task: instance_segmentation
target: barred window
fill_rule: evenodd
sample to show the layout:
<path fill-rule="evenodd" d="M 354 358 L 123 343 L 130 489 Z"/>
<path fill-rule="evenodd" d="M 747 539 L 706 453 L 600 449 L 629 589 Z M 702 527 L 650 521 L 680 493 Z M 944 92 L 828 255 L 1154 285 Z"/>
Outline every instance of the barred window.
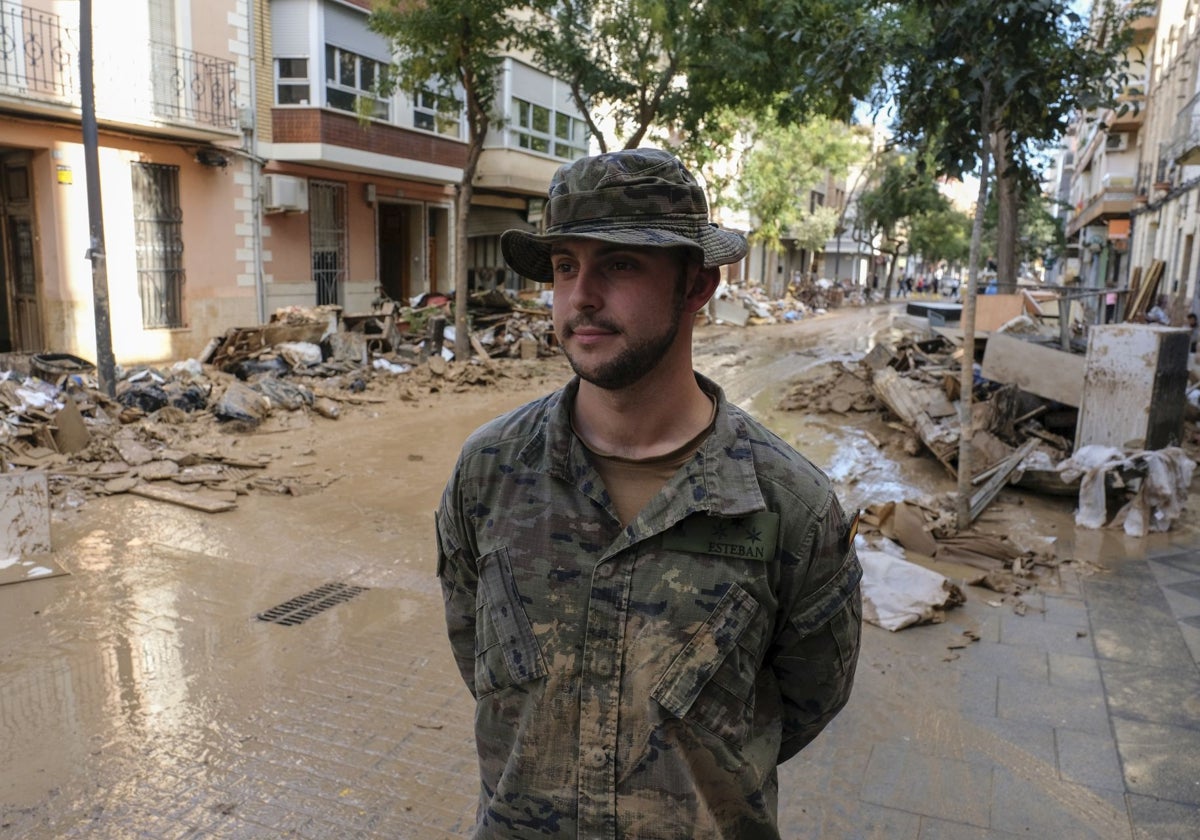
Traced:
<path fill-rule="evenodd" d="M 184 327 L 183 298 L 185 277 L 182 259 L 183 248 L 178 166 L 156 164 L 132 163 L 133 207 L 138 288 L 141 301 L 143 326 L 148 329 Z"/>

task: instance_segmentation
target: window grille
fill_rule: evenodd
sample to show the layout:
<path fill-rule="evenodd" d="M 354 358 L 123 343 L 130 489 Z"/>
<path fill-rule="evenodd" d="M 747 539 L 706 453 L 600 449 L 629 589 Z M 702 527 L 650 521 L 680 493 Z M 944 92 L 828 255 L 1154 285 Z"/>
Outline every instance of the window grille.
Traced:
<path fill-rule="evenodd" d="M 313 278 L 316 285 L 316 305 L 340 305 L 346 274 L 346 201 L 347 189 L 345 184 L 331 182 L 311 181 L 309 190 L 310 226 Z"/>
<path fill-rule="evenodd" d="M 170 165 L 134 163 L 132 167 L 133 207 L 138 288 L 141 301 L 143 326 L 148 329 L 184 327 L 183 294 L 185 279 L 183 264 L 182 217 L 179 186 L 179 167 Z"/>

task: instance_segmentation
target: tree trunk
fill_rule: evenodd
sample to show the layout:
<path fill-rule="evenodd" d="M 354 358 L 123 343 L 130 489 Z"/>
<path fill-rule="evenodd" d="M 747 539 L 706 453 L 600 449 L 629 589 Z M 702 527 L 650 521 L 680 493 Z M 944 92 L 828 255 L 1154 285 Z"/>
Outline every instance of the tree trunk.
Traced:
<path fill-rule="evenodd" d="M 473 193 L 473 180 L 483 148 L 483 141 L 488 131 L 488 119 L 480 119 L 469 113 L 468 117 L 470 141 L 467 160 L 463 167 L 462 178 L 456 189 L 455 206 L 456 217 L 454 259 L 455 294 L 454 319 L 455 328 L 454 351 L 456 360 L 468 360 L 472 354 L 469 329 L 468 309 L 469 299 L 467 256 L 469 247 L 467 222 Z"/>
<path fill-rule="evenodd" d="M 984 81 L 981 114 L 981 167 L 970 249 L 968 281 L 963 298 L 961 321 L 964 350 L 961 367 L 958 413 L 960 432 L 957 472 L 956 529 L 961 532 L 970 525 L 971 498 L 973 489 L 970 459 L 970 450 L 973 434 L 972 421 L 972 400 L 974 384 L 974 358 L 976 301 L 982 244 L 982 237 L 991 155 L 989 139 L 990 117 L 990 85 Z"/>
<path fill-rule="evenodd" d="M 997 223 L 997 291 L 1003 293 L 1015 293 L 1017 289 L 1018 261 L 1017 253 L 1018 219 L 1020 197 L 1014 167 L 1011 160 L 1012 148 L 1007 131 L 1001 130 L 994 134 L 995 142 L 994 149 L 997 195 L 998 218 Z"/>

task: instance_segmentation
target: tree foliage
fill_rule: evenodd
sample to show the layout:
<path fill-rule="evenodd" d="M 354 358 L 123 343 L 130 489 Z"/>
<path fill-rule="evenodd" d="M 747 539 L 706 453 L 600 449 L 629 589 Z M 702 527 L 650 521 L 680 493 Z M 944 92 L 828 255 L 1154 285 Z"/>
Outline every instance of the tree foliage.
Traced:
<path fill-rule="evenodd" d="M 945 262 L 953 265 L 964 265 L 969 257 L 972 220 L 970 216 L 948 204 L 944 207 L 919 213 L 908 221 L 909 243 L 911 252 L 921 255 L 927 263 Z"/>
<path fill-rule="evenodd" d="M 816 117 L 804 123 L 781 124 L 772 119 L 761 129 L 753 146 L 743 158 L 740 186 L 742 204 L 749 212 L 756 228 L 751 233 L 751 240 L 767 243 L 772 249 L 778 249 L 782 239 L 794 239 L 803 249 L 820 249 L 834 232 L 838 218 L 837 209 L 820 207 L 811 202 L 811 192 L 829 177 L 842 178 L 853 164 L 865 161 L 870 151 L 867 138 L 843 123 L 823 117 Z"/>
<path fill-rule="evenodd" d="M 693 0 L 535 0 L 537 23 L 531 27 L 532 48 L 540 64 L 568 84 L 571 95 L 602 150 L 637 147 L 650 140 L 664 144 L 679 144 L 682 138 L 720 135 L 722 118 L 732 110 L 740 114 L 760 115 L 773 108 L 779 119 L 790 123 L 818 112 L 848 118 L 854 97 L 866 94 L 875 76 L 852 54 L 833 57 L 830 35 L 869 15 L 849 0 L 741 0 L 735 3 L 698 3 Z"/>
<path fill-rule="evenodd" d="M 455 301 L 456 352 L 463 358 L 469 356 L 467 310 L 468 290 L 466 256 L 468 252 L 466 230 L 474 179 L 485 138 L 495 120 L 496 100 L 500 85 L 499 70 L 506 54 L 524 44 L 527 29 L 513 12 L 520 8 L 504 0 L 388 0 L 369 16 L 369 27 L 389 40 L 398 59 L 382 86 L 381 94 L 397 87 L 413 96 L 430 89 L 443 102 L 464 105 L 466 113 L 468 152 L 460 183 L 456 187 Z"/>

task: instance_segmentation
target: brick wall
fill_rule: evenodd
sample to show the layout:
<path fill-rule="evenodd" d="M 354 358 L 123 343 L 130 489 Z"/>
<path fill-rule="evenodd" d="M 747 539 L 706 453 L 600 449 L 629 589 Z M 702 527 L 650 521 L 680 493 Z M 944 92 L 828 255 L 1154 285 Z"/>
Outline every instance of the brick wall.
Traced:
<path fill-rule="evenodd" d="M 362 124 L 354 115 L 344 114 L 313 108 L 277 108 L 272 110 L 272 141 L 278 143 L 325 143 L 395 157 L 454 167 L 462 167 L 466 163 L 467 149 L 465 144 L 422 132 L 373 122 Z"/>

